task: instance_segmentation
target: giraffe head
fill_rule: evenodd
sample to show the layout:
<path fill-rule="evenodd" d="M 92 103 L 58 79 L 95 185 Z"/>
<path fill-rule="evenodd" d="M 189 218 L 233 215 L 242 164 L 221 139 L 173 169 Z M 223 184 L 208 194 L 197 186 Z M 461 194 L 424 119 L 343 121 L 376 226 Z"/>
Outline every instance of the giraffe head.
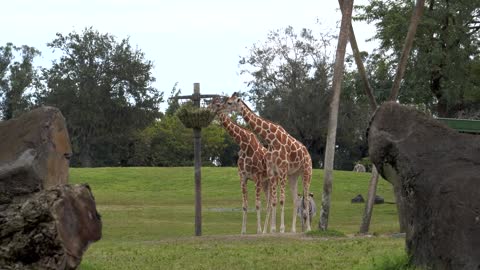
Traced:
<path fill-rule="evenodd" d="M 236 92 L 232 94 L 232 96 L 225 101 L 221 109 L 222 112 L 226 113 L 237 112 L 241 112 L 241 109 L 243 105 L 243 102 Z"/>
<path fill-rule="evenodd" d="M 227 97 L 223 97 L 219 96 L 218 97 L 214 97 L 211 102 L 208 106 L 208 109 L 213 112 L 215 113 L 219 113 L 222 108 L 222 104 L 223 105 L 226 98 Z"/>

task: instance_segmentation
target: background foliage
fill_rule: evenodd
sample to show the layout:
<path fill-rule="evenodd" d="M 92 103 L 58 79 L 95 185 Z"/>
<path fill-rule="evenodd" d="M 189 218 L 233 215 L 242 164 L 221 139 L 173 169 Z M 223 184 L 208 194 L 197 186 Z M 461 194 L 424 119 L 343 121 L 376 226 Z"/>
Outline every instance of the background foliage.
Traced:
<path fill-rule="evenodd" d="M 74 152 L 71 162 L 71 166 L 190 166 L 193 159 L 192 131 L 184 127 L 175 115 L 180 105 L 177 100 L 169 99 L 165 110 L 160 110 L 160 105 L 164 100 L 163 90 L 152 87 L 155 79 L 152 75 L 153 62 L 138 48 L 130 45 L 128 38 L 119 40 L 108 33 L 101 33 L 90 27 L 79 33 L 58 34 L 47 46 L 60 54 L 49 68 L 35 67 L 33 63 L 40 54 L 38 50 L 27 45 L 19 46 L 10 43 L 0 46 L 0 118 L 7 120 L 35 107 L 46 105 L 59 107 L 66 119 Z M 252 45 L 239 61 L 240 72 L 247 77 L 247 90 L 243 95 L 260 115 L 280 124 L 291 134 L 307 146 L 312 157 L 314 167 L 322 167 L 331 90 L 334 36 L 328 33 L 307 29 L 296 30 L 288 27 L 271 31 L 264 40 Z M 419 27 L 400 92 L 399 102 L 410 104 L 435 116 L 480 119 L 480 0 L 459 1 L 437 0 L 426 2 L 426 9 Z M 366 5 L 356 7 L 357 15 L 354 19 L 373 23 L 377 30 L 371 37 L 379 41 L 379 46 L 371 53 L 362 52 L 370 83 L 379 104 L 388 98 L 414 2 L 405 0 L 371 1 Z M 371 112 L 356 68 L 350 55 L 347 59 L 340 106 L 335 163 L 335 169 L 351 170 L 356 162 L 367 156 L 366 129 Z M 204 165 L 236 166 L 238 147 L 215 120 L 202 134 L 203 147 L 202 156 Z M 182 92 L 174 85 L 169 98 L 177 96 Z"/>
<path fill-rule="evenodd" d="M 144 128 L 160 116 L 159 105 L 162 100 L 163 94 L 150 85 L 156 79 L 151 76 L 152 62 L 145 59 L 144 54 L 138 49 L 132 48 L 127 38 L 117 42 L 114 37 L 108 34 L 102 34 L 90 28 L 85 30 L 80 34 L 73 32 L 67 35 L 57 34 L 57 38 L 47 45 L 51 48 L 61 51 L 62 55 L 58 61 L 54 61 L 51 69 L 43 69 L 44 87 L 38 91 L 38 99 L 40 104 L 58 107 L 66 118 L 73 149 L 77 154 L 71 162 L 83 166 L 111 166 L 126 165 L 130 157 L 131 143 L 131 136 L 138 130 Z"/>

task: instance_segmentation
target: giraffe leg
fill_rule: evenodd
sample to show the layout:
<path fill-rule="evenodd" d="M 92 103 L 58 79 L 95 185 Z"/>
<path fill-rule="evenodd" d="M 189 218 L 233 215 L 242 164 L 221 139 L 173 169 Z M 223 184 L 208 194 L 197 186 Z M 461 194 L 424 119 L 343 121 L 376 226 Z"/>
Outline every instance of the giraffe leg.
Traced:
<path fill-rule="evenodd" d="M 247 181 L 248 179 L 244 176 L 242 176 L 241 179 L 241 184 L 243 201 L 242 206 L 243 213 L 242 224 L 241 235 L 246 234 L 247 213 L 248 206 L 247 191 Z"/>
<path fill-rule="evenodd" d="M 291 190 L 293 201 L 292 225 L 291 232 L 294 233 L 296 232 L 296 228 L 297 208 L 298 197 L 297 188 L 297 182 L 298 176 L 296 175 L 290 175 L 289 178 L 289 182 Z"/>
<path fill-rule="evenodd" d="M 284 233 L 285 231 L 285 221 L 284 223 L 285 218 L 284 213 L 284 201 L 280 201 L 281 211 L 281 220 L 280 229 L 280 233 Z"/>
<path fill-rule="evenodd" d="M 277 181 L 275 180 L 273 186 L 272 184 L 271 191 L 270 198 L 269 198 L 271 202 L 270 215 L 270 231 L 271 233 L 275 233 L 276 231 L 276 214 L 277 194 Z"/>
<path fill-rule="evenodd" d="M 286 177 L 286 172 L 283 172 L 280 176 L 280 198 L 281 212 L 281 216 L 280 233 L 284 233 L 285 231 L 285 216 L 284 212 L 285 206 L 285 197 Z"/>
<path fill-rule="evenodd" d="M 265 219 L 263 232 L 264 234 L 267 233 L 267 230 L 269 222 L 271 222 L 271 218 L 273 199 L 273 190 L 276 186 L 275 177 L 273 176 L 268 179 L 268 185 L 267 200 L 267 204 L 266 217 Z"/>
<path fill-rule="evenodd" d="M 267 198 L 267 204 L 266 215 L 264 223 L 263 234 L 267 233 L 268 224 L 270 219 L 271 208 L 270 199 L 271 195 L 269 194 Z"/>
<path fill-rule="evenodd" d="M 305 222 L 306 228 L 306 232 L 307 232 L 311 231 L 311 227 L 310 206 L 309 200 L 311 199 L 309 195 L 309 189 L 311 181 L 312 171 L 311 167 L 304 168 L 304 172 L 302 177 L 303 183 L 303 197 L 305 209 L 304 210 L 306 214 L 306 218 Z"/>
<path fill-rule="evenodd" d="M 270 206 L 270 184 L 267 182 L 264 183 L 263 187 L 266 199 L 266 217 L 264 222 L 263 233 L 263 234 L 267 233 L 268 224 L 270 211 L 271 207 Z"/>
<path fill-rule="evenodd" d="M 259 234 L 262 232 L 261 223 L 261 204 L 260 195 L 262 188 L 261 178 L 257 176 L 256 177 L 255 181 L 256 189 L 256 204 L 257 222 L 257 234 Z"/>

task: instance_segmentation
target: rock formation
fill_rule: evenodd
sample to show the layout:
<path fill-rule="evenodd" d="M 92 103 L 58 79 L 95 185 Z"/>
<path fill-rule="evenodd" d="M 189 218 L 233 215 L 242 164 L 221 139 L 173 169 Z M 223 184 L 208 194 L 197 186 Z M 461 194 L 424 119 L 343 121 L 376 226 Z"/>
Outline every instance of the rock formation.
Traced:
<path fill-rule="evenodd" d="M 72 153 L 70 142 L 64 118 L 58 109 L 51 107 L 42 107 L 24 114 L 17 118 L 6 121 L 0 121 L 0 201 L 5 203 L 10 201 L 15 197 L 26 195 L 39 190 L 61 184 L 66 184 L 68 180 L 69 159 Z"/>
<path fill-rule="evenodd" d="M 83 254 L 91 243 L 100 239 L 102 226 L 99 215 L 96 210 L 95 201 L 88 185 L 60 185 L 36 193 L 21 203 L 14 203 L 1 206 L 5 207 L 0 213 L 0 269 L 75 269 L 80 263 Z"/>
<path fill-rule="evenodd" d="M 95 200 L 88 185 L 68 185 L 69 158 L 73 155 L 64 118 L 58 109 L 51 107 L 42 107 L 24 114 L 15 119 L 0 122 L 0 269 L 75 269 L 80 263 L 82 256 L 89 244 L 100 239 L 102 226 L 99 215 L 96 210 Z"/>
<path fill-rule="evenodd" d="M 406 240 L 407 250 L 414 264 L 430 267 L 434 269 L 480 269 L 480 136 L 476 135 L 458 133 L 428 116 L 412 108 L 389 102 L 382 105 L 373 116 L 368 133 L 370 158 L 384 178 L 388 180 L 400 194 L 401 200 L 397 202 L 400 218 L 404 220 L 406 227 Z"/>

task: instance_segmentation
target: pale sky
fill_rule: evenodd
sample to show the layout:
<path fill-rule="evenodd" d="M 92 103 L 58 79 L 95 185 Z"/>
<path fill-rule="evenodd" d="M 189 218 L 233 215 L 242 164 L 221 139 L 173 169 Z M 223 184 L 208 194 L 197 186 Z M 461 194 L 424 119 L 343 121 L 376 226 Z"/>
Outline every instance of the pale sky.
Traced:
<path fill-rule="evenodd" d="M 269 31 L 284 28 L 290 24 L 297 32 L 302 28 L 308 28 L 316 32 L 328 30 L 338 35 L 337 27 L 341 18 L 337 0 L 297 0 L 293 1 L 279 0 L 205 0 L 201 1 L 187 0 L 134 0 L 14 0 L 2 2 L 0 47 L 9 41 L 17 45 L 27 45 L 35 47 L 42 52 L 41 58 L 36 61 L 37 65 L 47 67 L 55 57 L 46 44 L 54 39 L 57 32 L 67 34 L 74 30 L 80 34 L 85 27 L 92 27 L 102 33 L 111 33 L 118 41 L 130 36 L 130 45 L 139 47 L 145 54 L 145 58 L 154 62 L 153 76 L 157 79 L 154 86 L 165 93 L 167 99 L 176 81 L 183 94 L 190 94 L 193 90 L 193 82 L 201 83 L 201 93 L 210 94 L 225 92 L 246 91 L 245 77 L 239 75 L 240 69 L 238 65 L 239 56 L 248 56 L 248 49 L 255 43 L 265 41 Z M 365 23 L 353 22 L 360 49 L 370 51 L 374 44 L 364 42 L 374 34 L 374 27 Z M 366 4 L 369 0 L 356 0 L 355 4 Z"/>

